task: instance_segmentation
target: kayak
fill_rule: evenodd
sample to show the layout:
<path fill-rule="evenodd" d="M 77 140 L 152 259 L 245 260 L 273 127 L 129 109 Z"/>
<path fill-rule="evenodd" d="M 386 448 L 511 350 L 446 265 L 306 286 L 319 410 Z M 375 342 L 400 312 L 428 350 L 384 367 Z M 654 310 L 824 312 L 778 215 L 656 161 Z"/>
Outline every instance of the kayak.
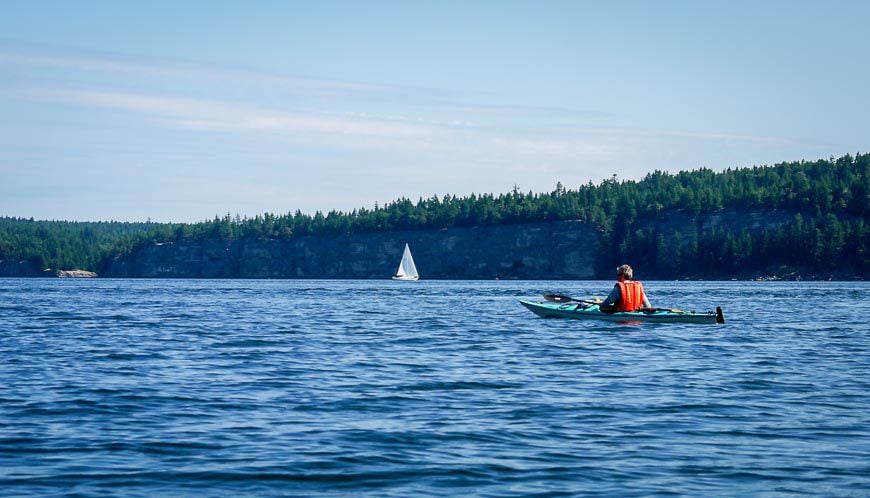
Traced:
<path fill-rule="evenodd" d="M 655 308 L 634 312 L 623 312 L 605 313 L 600 310 L 598 305 L 580 302 L 559 303 L 555 302 L 535 302 L 520 300 L 521 304 L 539 316 L 546 318 L 556 318 L 589 319 L 622 322 L 690 323 L 699 324 L 709 324 L 724 323 L 724 317 L 721 307 L 717 307 L 715 312 L 706 312 L 700 313 L 673 309 Z"/>

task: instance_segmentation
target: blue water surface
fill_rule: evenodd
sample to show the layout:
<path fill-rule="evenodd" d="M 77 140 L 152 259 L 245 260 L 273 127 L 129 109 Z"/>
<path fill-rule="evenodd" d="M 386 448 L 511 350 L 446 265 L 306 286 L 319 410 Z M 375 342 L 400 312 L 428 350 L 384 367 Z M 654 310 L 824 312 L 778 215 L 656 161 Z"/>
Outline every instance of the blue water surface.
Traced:
<path fill-rule="evenodd" d="M 645 282 L 653 305 L 704 311 L 723 306 L 726 325 L 626 324 L 538 318 L 517 303 L 549 291 L 586 298 L 607 295 L 612 282 L 463 282 L 43 279 L 4 279 L 0 281 L 0 496 L 534 496 L 765 495 L 869 496 L 870 490 L 870 285 L 864 283 L 801 282 Z"/>

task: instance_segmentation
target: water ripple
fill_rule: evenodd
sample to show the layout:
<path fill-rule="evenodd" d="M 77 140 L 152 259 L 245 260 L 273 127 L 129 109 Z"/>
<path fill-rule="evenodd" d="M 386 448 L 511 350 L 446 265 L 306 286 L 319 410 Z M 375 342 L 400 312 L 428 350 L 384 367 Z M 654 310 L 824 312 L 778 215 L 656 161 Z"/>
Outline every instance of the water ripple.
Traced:
<path fill-rule="evenodd" d="M 870 338 L 866 325 L 870 285 L 850 284 L 847 303 L 837 283 L 648 282 L 653 302 L 689 310 L 724 306 L 728 322 L 724 326 L 594 323 L 539 319 L 515 302 L 551 291 L 585 297 L 605 294 L 610 282 L 456 282 L 296 281 L 22 280 L 0 279 L 0 355 L 0 494 L 25 497 L 117 495 L 300 496 L 510 496 L 789 495 L 858 496 L 870 494 Z M 826 302 L 824 313 L 793 313 L 797 302 Z"/>

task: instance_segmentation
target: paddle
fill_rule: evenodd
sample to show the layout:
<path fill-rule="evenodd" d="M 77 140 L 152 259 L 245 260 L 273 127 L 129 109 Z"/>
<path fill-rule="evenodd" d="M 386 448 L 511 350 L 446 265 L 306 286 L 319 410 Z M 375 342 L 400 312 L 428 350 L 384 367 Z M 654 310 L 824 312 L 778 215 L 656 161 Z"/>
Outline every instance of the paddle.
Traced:
<path fill-rule="evenodd" d="M 559 303 L 579 302 L 585 304 L 601 304 L 601 301 L 576 299 L 569 296 L 557 294 L 548 293 L 544 295 L 544 299 L 548 301 Z M 685 313 L 684 310 L 668 308 L 663 308 L 653 307 L 651 308 L 643 308 L 637 311 L 649 313 L 652 312 L 662 311 L 678 313 Z"/>
<path fill-rule="evenodd" d="M 664 308 L 653 307 L 649 308 L 642 308 L 637 311 L 648 313 L 653 313 L 661 311 L 667 312 L 678 313 L 689 313 L 684 310 L 669 308 Z"/>
<path fill-rule="evenodd" d="M 543 296 L 545 300 L 558 303 L 563 303 L 576 302 L 586 304 L 600 304 L 600 301 L 576 299 L 569 296 L 551 293 L 547 293 Z"/>

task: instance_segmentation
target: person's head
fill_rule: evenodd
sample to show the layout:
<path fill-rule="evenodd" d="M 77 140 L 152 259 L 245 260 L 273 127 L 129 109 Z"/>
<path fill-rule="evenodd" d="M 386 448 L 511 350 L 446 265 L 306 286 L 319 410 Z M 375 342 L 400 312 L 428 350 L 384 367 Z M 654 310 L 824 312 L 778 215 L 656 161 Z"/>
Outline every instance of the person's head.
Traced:
<path fill-rule="evenodd" d="M 633 277 L 633 271 L 631 267 L 627 264 L 623 264 L 617 268 L 617 278 L 620 279 L 631 280 Z"/>

